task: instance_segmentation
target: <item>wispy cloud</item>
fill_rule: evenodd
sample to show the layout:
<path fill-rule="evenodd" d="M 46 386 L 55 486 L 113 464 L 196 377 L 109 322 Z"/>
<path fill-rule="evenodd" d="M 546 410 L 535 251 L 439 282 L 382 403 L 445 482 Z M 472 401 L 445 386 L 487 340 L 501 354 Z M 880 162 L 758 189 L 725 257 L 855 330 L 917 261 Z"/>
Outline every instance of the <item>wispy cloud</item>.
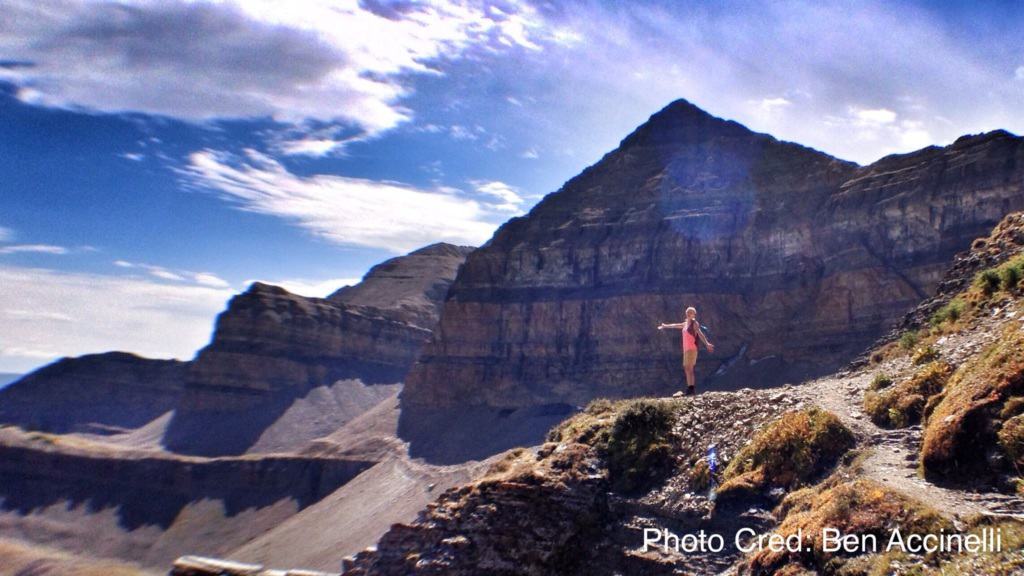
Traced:
<path fill-rule="evenodd" d="M 359 2 L 355 0 L 239 0 L 232 2 L 149 1 L 12 0 L 4 3 L 0 54 L 26 65 L 0 68 L 0 79 L 17 84 L 19 99 L 32 104 L 113 112 L 138 112 L 195 121 L 228 118 L 272 118 L 297 127 L 312 122 L 340 123 L 359 128 L 365 136 L 377 135 L 409 119 L 412 112 L 401 103 L 412 75 L 438 75 L 437 61 L 459 59 L 475 50 L 491 53 L 514 50 L 539 51 L 537 35 L 541 32 L 534 9 L 522 1 L 503 2 L 500 9 L 483 1 L 411 3 Z M 290 147 L 290 153 L 319 155 L 338 147 L 344 139 L 297 139 Z"/>
<path fill-rule="evenodd" d="M 143 263 L 131 262 L 123 260 L 116 260 L 112 263 L 119 268 L 142 270 L 152 277 L 173 282 L 191 283 L 216 288 L 225 288 L 230 287 L 230 283 L 213 273 L 207 272 L 194 272 L 186 270 L 170 269 L 162 266 Z"/>
<path fill-rule="evenodd" d="M 190 358 L 196 350 L 207 343 L 215 317 L 232 295 L 232 290 L 187 284 L 159 282 L 142 277 L 111 276 L 0 265 L 0 323 L 5 327 L 0 333 L 0 370 L 21 372 L 62 356 L 117 350 L 124 350 L 154 357 Z"/>
<path fill-rule="evenodd" d="M 0 242 L 8 242 L 14 240 L 15 234 L 12 229 L 0 226 Z"/>
<path fill-rule="evenodd" d="M 18 244 L 14 245 L 0 246 L 0 255 L 4 255 L 24 253 L 50 254 L 55 255 L 64 255 L 70 253 L 67 247 L 45 244 Z"/>
<path fill-rule="evenodd" d="M 290 172 L 276 160 L 251 149 L 244 158 L 206 149 L 192 154 L 182 172 L 193 186 L 218 193 L 237 204 L 243 210 L 279 217 L 299 225 L 320 237 L 339 244 L 382 248 L 401 253 L 438 241 L 447 241 L 460 244 L 480 244 L 488 238 L 506 214 L 508 200 L 493 194 L 500 202 L 490 203 L 470 197 L 458 190 L 448 188 L 422 189 L 398 183 L 329 175 L 301 176 Z"/>

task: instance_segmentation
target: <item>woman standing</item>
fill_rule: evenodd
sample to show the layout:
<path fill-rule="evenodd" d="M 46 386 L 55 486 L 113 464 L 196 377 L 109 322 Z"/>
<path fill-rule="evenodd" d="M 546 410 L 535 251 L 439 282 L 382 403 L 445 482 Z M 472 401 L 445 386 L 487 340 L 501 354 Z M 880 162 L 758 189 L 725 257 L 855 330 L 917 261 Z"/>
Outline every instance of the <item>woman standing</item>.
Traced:
<path fill-rule="evenodd" d="M 700 340 L 709 352 L 714 352 L 714 347 L 705 337 L 697 320 L 697 313 L 695 307 L 688 307 L 685 311 L 685 319 L 684 323 L 667 324 L 663 323 L 658 325 L 658 330 L 669 329 L 682 329 L 682 337 L 683 367 L 687 383 L 687 395 L 695 395 L 695 379 L 694 368 L 697 360 L 698 352 L 697 341 Z"/>

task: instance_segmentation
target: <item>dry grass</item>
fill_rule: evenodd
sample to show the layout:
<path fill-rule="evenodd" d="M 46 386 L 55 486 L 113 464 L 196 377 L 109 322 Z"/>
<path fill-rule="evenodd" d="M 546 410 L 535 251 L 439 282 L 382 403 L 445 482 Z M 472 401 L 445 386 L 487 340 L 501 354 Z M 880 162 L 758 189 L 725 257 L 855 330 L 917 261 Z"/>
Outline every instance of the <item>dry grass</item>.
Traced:
<path fill-rule="evenodd" d="M 537 461 L 535 455 L 528 449 L 520 447 L 509 450 L 499 459 L 491 465 L 484 474 L 482 478 L 487 480 L 502 479 L 518 476 L 531 469 Z"/>
<path fill-rule="evenodd" d="M 957 370 L 933 403 L 934 409 L 928 414 L 922 449 L 922 463 L 925 474 L 933 478 L 965 479 L 991 476 L 994 472 L 986 458 L 986 451 L 997 446 L 997 432 L 1002 424 L 1001 415 L 1006 408 L 1020 403 L 1014 398 L 1024 395 L 1024 332 L 1014 322 L 1003 332 L 1002 337 Z"/>
<path fill-rule="evenodd" d="M 822 536 L 824 527 L 837 529 L 844 535 L 874 535 L 884 549 L 891 528 L 899 526 L 903 535 L 912 534 L 938 533 L 940 529 L 951 530 L 953 526 L 937 512 L 909 497 L 870 480 L 862 479 L 842 481 L 835 477 L 815 487 L 802 489 L 789 495 L 774 512 L 781 522 L 775 532 L 783 536 L 802 534 L 801 552 L 761 550 L 751 555 L 749 561 L 751 572 L 757 574 L 774 574 L 778 571 L 811 569 L 825 573 L 837 573 L 848 558 L 837 553 L 824 552 Z"/>
<path fill-rule="evenodd" d="M 611 428 L 617 415 L 625 403 L 624 401 L 613 402 L 604 398 L 592 400 L 583 411 L 567 419 L 549 431 L 547 438 L 547 442 L 577 442 L 601 448 L 606 447 Z"/>
<path fill-rule="evenodd" d="M 814 408 L 785 414 L 759 432 L 731 461 L 724 474 L 725 481 L 719 490 L 719 498 L 756 494 L 772 488 L 790 489 L 821 475 L 833 467 L 842 455 L 854 446 L 855 442 L 853 435 L 833 413 Z"/>
<path fill-rule="evenodd" d="M 918 370 L 911 378 L 885 390 L 881 390 L 873 384 L 865 394 L 864 401 L 864 409 L 874 423 L 880 426 L 897 428 L 909 426 L 920 422 L 928 399 L 942 391 L 953 372 L 952 366 L 943 361 L 934 361 Z"/>
<path fill-rule="evenodd" d="M 919 346 L 912 355 L 911 360 L 912 364 L 918 366 L 923 365 L 936 360 L 939 358 L 939 354 L 937 350 L 929 344 L 925 346 Z"/>

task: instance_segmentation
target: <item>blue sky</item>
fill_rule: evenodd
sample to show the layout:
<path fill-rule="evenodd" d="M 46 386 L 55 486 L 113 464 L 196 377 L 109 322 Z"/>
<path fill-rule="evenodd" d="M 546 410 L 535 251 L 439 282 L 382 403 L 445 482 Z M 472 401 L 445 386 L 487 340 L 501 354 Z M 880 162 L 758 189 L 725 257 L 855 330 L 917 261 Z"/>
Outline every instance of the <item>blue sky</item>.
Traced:
<path fill-rule="evenodd" d="M 157 357 L 188 358 L 209 339 L 213 319 L 229 297 L 255 279 L 279 283 L 299 293 L 321 296 L 360 277 L 373 263 L 438 240 L 479 245 L 507 218 L 525 213 L 537 200 L 607 152 L 649 115 L 680 96 L 721 117 L 861 163 L 996 128 L 1024 133 L 1024 15 L 1016 3 L 778 2 L 532 2 L 172 1 L 0 0 L 0 371 L 24 371 L 65 355 L 120 349 Z"/>

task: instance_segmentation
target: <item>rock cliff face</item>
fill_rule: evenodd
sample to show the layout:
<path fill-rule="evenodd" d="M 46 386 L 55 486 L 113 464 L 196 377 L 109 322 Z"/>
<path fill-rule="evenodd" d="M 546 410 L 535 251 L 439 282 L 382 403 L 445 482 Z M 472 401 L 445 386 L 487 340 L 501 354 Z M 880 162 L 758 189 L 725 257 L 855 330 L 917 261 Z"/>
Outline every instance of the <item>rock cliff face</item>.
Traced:
<path fill-rule="evenodd" d="M 183 389 L 186 363 L 172 360 L 152 360 L 121 352 L 112 352 L 59 360 L 28 375 L 0 391 L 0 422 L 15 424 L 31 429 L 57 433 L 74 432 L 107 433 L 140 426 L 175 407 Z"/>
<path fill-rule="evenodd" d="M 436 408 L 470 403 L 500 408 L 564 402 L 581 405 L 591 398 L 666 394 L 681 387 L 679 333 L 654 330 L 659 322 L 680 321 L 685 306 L 697 306 L 702 322 L 712 328 L 715 354 L 702 351 L 697 373 L 702 383 L 718 388 L 770 385 L 833 369 L 865 348 L 908 309 L 932 293 L 952 255 L 992 228 L 1007 212 L 1024 208 L 1024 140 L 1002 131 L 961 138 L 950 146 L 887 157 L 864 168 L 711 116 L 682 100 L 655 114 L 609 154 L 539 203 L 527 216 L 506 222 L 486 245 L 470 255 L 449 292 L 439 327 L 407 378 L 402 398 L 404 406 Z"/>
<path fill-rule="evenodd" d="M 208 455 L 242 453 L 260 442 L 260 436 L 299 400 L 328 395 L 329 412 L 309 407 L 305 414 L 294 415 L 281 433 L 292 436 L 291 440 L 308 440 L 331 431 L 395 392 L 436 324 L 442 299 L 470 248 L 436 244 L 375 266 L 359 285 L 342 289 L 325 299 L 298 296 L 279 287 L 256 283 L 233 299 L 218 318 L 213 338 L 189 366 L 184 394 L 165 437 L 165 445 L 175 451 Z M 263 440 L 263 446 L 272 450 L 291 447 L 287 442 Z"/>

